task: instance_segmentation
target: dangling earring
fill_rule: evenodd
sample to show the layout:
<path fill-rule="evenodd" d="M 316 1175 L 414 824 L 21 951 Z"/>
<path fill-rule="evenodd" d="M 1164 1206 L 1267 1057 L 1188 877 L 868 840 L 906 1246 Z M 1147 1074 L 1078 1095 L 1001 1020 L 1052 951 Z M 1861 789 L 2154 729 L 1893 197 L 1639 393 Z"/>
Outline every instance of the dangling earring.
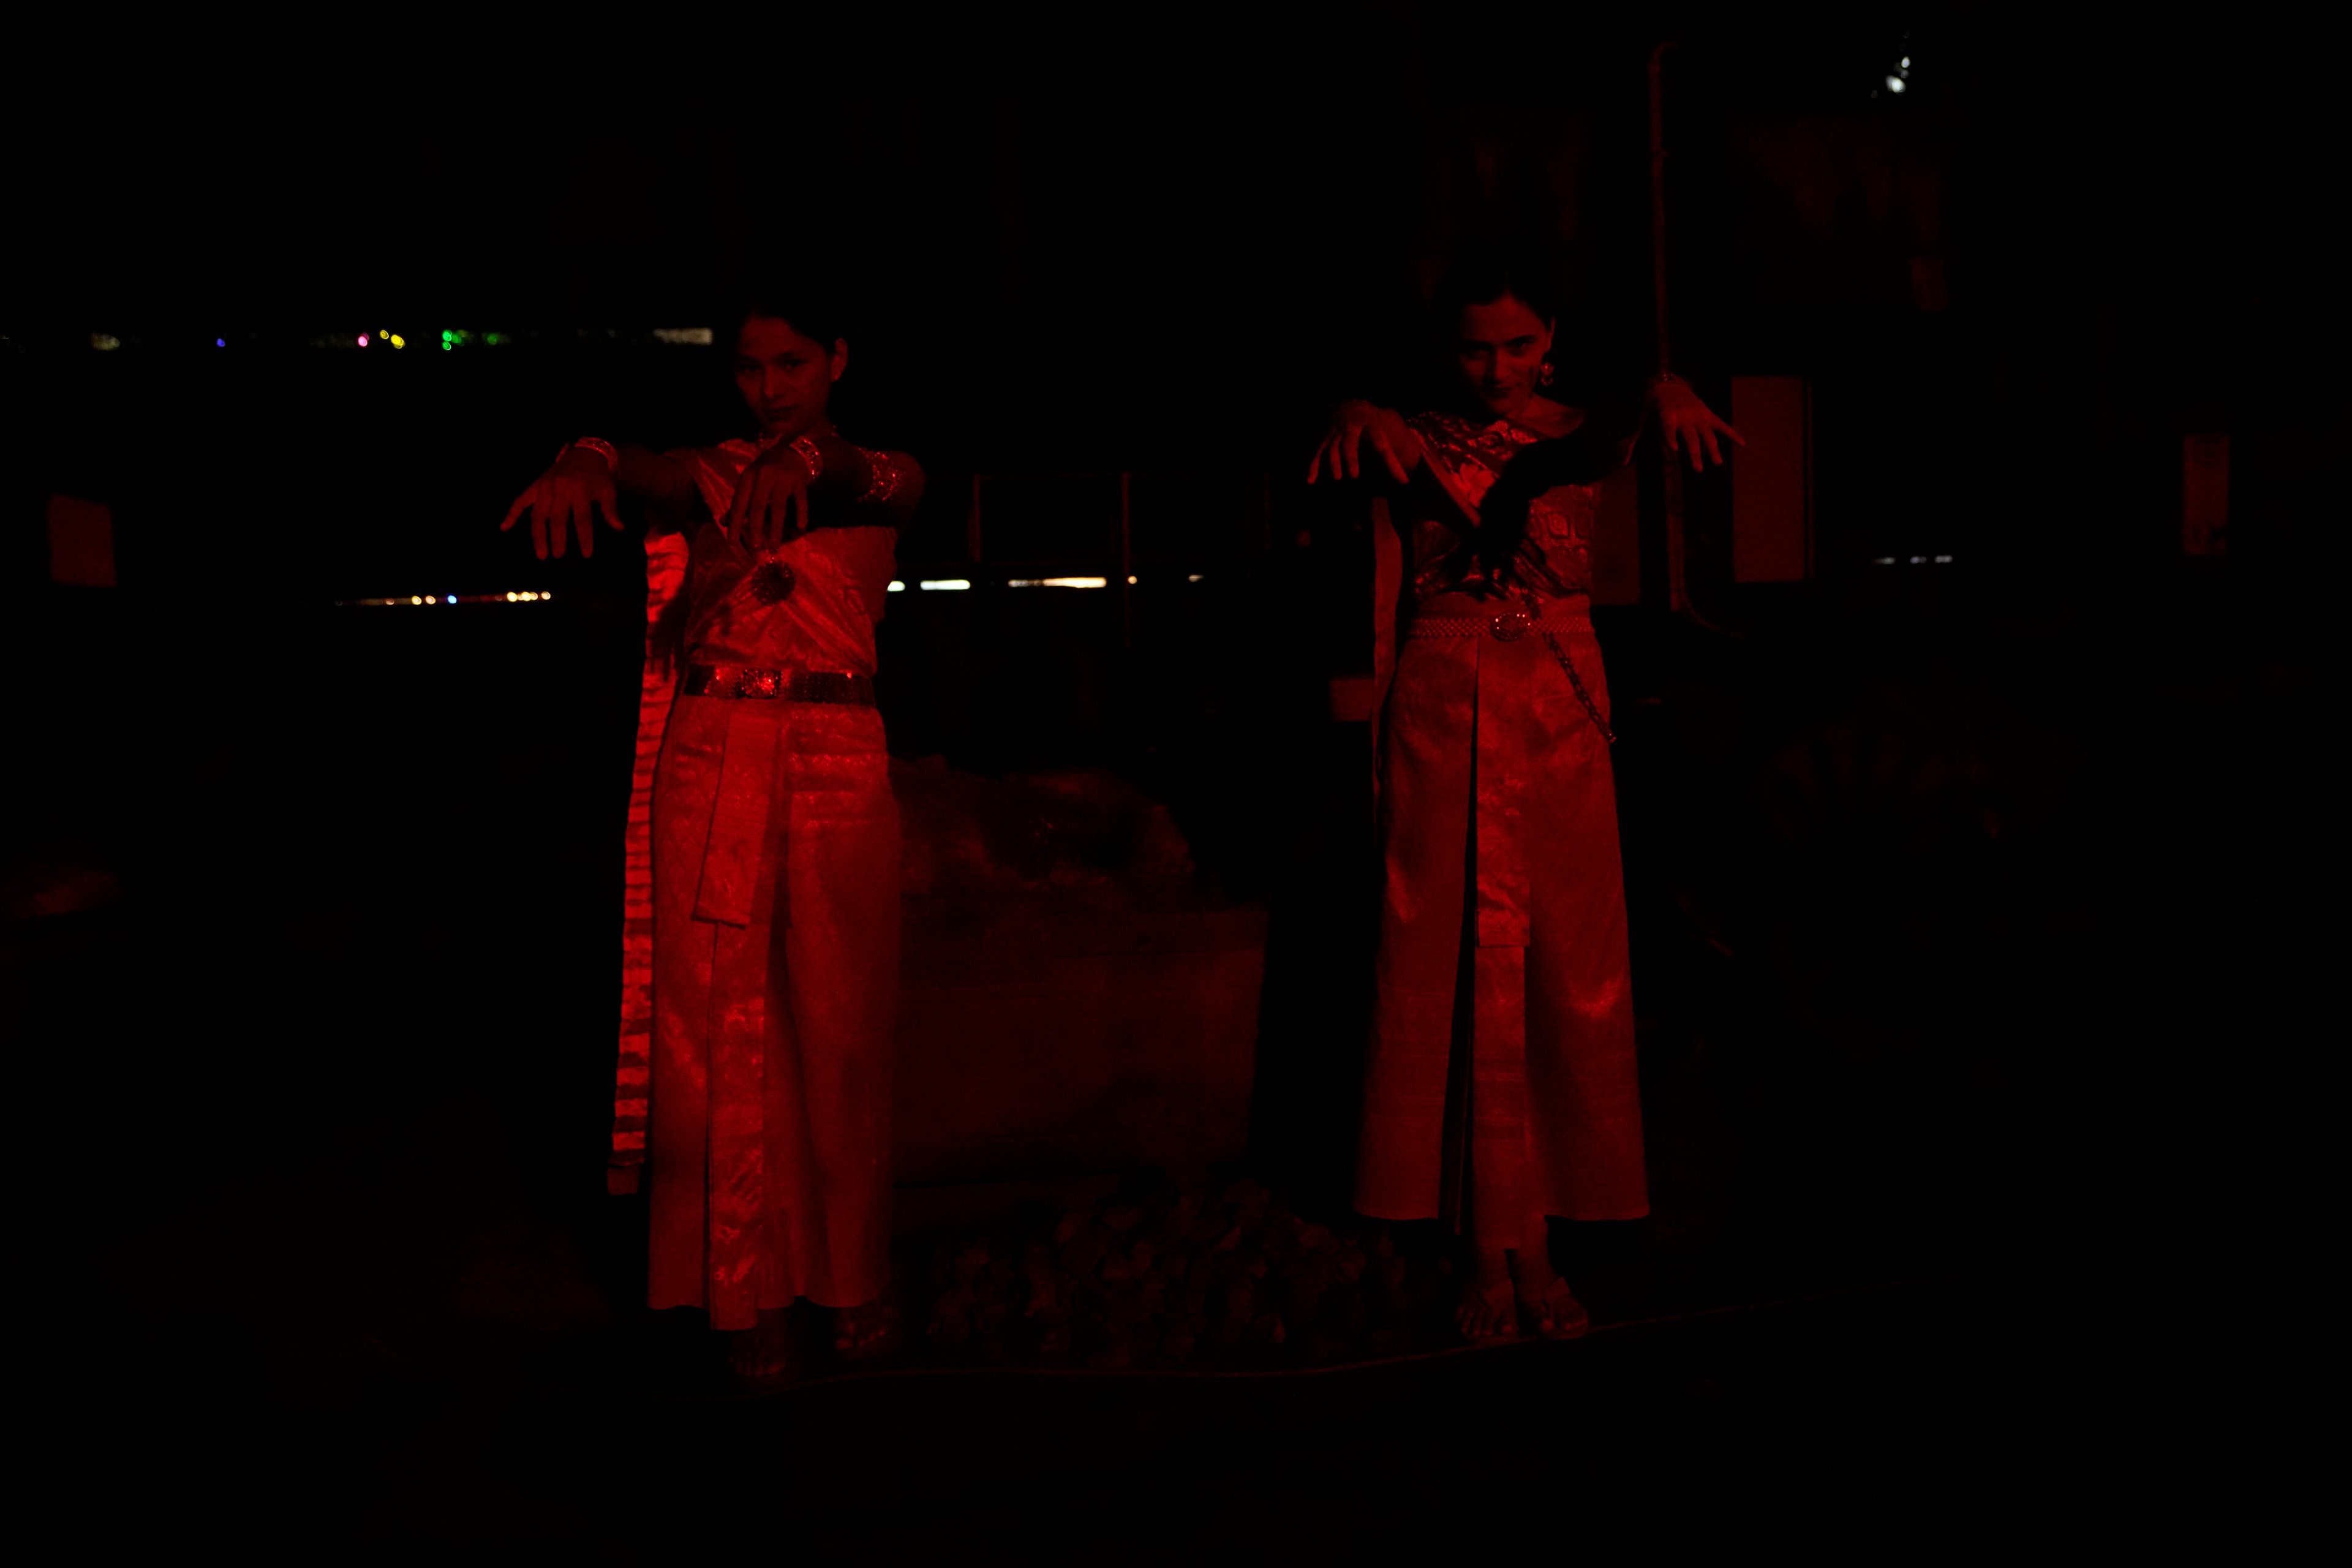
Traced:
<path fill-rule="evenodd" d="M 1538 379 L 1540 385 L 1548 386 L 1552 384 L 1555 374 L 1555 367 L 1547 360 L 1540 366 Z"/>

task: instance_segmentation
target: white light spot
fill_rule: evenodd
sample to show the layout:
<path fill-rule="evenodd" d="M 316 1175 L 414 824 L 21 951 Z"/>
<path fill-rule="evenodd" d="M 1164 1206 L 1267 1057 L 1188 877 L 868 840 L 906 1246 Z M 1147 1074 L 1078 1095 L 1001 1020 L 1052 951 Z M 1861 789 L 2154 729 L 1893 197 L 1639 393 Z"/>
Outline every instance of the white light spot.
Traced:
<path fill-rule="evenodd" d="M 1901 78 L 1895 76 L 1888 76 L 1885 80 L 1887 90 L 1894 93 L 1900 93 L 1906 90 L 1907 85 Z"/>
<path fill-rule="evenodd" d="M 919 580 L 919 588 L 927 591 L 963 591 L 971 589 L 971 581 L 963 579 L 943 579 L 940 580 Z"/>
<path fill-rule="evenodd" d="M 1915 555 L 1909 558 L 1909 564 L 1920 564 L 1927 563 L 1927 558 L 1923 555 Z"/>
<path fill-rule="evenodd" d="M 1940 564 L 1948 564 L 1953 563 L 1955 557 L 1950 553 L 1934 555 L 1933 560 L 1934 563 Z"/>
<path fill-rule="evenodd" d="M 446 595 L 446 603 L 452 605 L 457 604 L 457 596 L 454 595 Z"/>
<path fill-rule="evenodd" d="M 887 591 L 892 593 L 900 593 L 906 591 L 906 584 L 903 581 L 894 580 L 888 584 Z"/>
<path fill-rule="evenodd" d="M 1910 57 L 1903 57 L 1898 60 L 1898 68 L 1907 71 L 1912 62 Z"/>
<path fill-rule="evenodd" d="M 1100 589 L 1108 585 L 1108 579 L 1102 577 L 1051 577 L 1041 580 L 1040 585 L 1050 587 L 1092 589 Z"/>
<path fill-rule="evenodd" d="M 1201 574 L 1189 574 L 1187 580 L 1191 583 L 1198 583 L 1204 580 L 1204 575 Z"/>

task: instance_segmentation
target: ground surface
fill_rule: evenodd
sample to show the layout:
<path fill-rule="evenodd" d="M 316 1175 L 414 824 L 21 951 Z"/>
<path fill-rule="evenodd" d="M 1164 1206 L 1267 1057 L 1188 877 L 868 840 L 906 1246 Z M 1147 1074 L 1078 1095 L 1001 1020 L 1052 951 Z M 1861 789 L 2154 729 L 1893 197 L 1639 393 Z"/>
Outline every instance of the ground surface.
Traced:
<path fill-rule="evenodd" d="M 1127 1560 L 1462 1544 L 1473 1518 L 1483 1551 L 1703 1562 L 2075 1560 L 2207 1539 L 2254 1561 L 2304 1486 L 2281 1437 L 2314 1394 L 2296 1351 L 2306 1265 L 2329 1234 L 2297 1218 L 2326 1146 L 2299 1028 L 2278 991 L 2217 981 L 2176 957 L 2203 948 L 2240 965 L 2283 921 L 2273 906 L 2208 898 L 2188 938 L 2165 888 L 2234 888 L 2216 867 L 2295 853 L 2292 814 L 2253 812 L 2231 769 L 2294 783 L 2310 729 L 2245 708 L 2210 733 L 2158 737 L 2223 826 L 2185 837 L 2178 796 L 2160 789 L 2099 806 L 2137 837 L 2087 872 L 2136 966 L 2080 970 L 2022 1037 L 1851 1059 L 1785 1050 L 1742 991 L 1707 984 L 1653 941 L 1643 1068 L 1657 1214 L 1645 1226 L 1563 1232 L 1558 1250 L 1601 1326 L 1587 1342 L 1444 1354 L 1425 1312 L 1394 1340 L 1209 1348 L 1191 1359 L 1086 1342 L 917 1348 L 899 1373 L 832 1377 L 753 1402 L 710 1399 L 687 1330 L 636 1312 L 642 1213 L 601 1193 L 607 1037 L 617 792 L 581 781 L 625 776 L 627 647 L 416 639 L 383 624 L 342 632 L 319 679 L 265 713 L 161 706 L 107 733 L 120 900 L 86 915 L 19 921 L 0 934 L 0 1016 L 12 1071 L 5 1326 L 14 1351 L 21 1517 L 82 1547 L 222 1540 L 307 1560 L 687 1561 L 730 1537 L 832 1562 L 872 1548 Z M 955 1226 L 911 1243 L 919 1332 L 972 1236 Z M 1256 1169 L 1293 1207 L 1304 1226 L 1346 1223 L 1311 1173 Z M 1315 905 L 1312 876 L 1275 890 L 1278 946 Z M 1627 839 L 1640 901 L 1649 851 L 1635 822 Z M 532 695 L 603 688 L 612 710 Z M 1175 1363 L 1255 1376 L 1145 1375 Z M 218 650 L 220 680 L 255 665 Z"/>

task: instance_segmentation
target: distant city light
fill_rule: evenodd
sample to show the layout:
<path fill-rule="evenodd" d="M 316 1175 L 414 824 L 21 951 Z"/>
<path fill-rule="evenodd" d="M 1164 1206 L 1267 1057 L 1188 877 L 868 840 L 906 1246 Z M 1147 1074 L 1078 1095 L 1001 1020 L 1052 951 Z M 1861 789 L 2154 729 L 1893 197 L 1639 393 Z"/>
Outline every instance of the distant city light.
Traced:
<path fill-rule="evenodd" d="M 1911 58 L 1907 56 L 1900 58 L 1898 62 L 1898 68 L 1906 71 L 1911 66 Z"/>
<path fill-rule="evenodd" d="M 405 348 L 405 339 L 396 332 L 385 331 L 380 334 L 383 342 L 387 342 L 397 350 Z"/>
<path fill-rule="evenodd" d="M 118 350 L 121 346 L 121 340 L 114 335 L 100 332 L 93 332 L 90 336 L 90 342 L 93 349 L 103 352 Z"/>
<path fill-rule="evenodd" d="M 653 337 L 660 342 L 681 345 L 709 346 L 714 341 L 713 330 L 708 327 L 690 328 L 657 328 L 653 330 Z"/>
<path fill-rule="evenodd" d="M 1049 587 L 1088 589 L 1099 589 L 1108 586 L 1108 579 L 1102 577 L 1048 577 L 1040 581 L 1040 585 Z"/>
<path fill-rule="evenodd" d="M 1134 585 L 1139 582 L 1139 578 L 1133 574 L 1129 574 L 1126 580 L 1129 585 Z"/>
<path fill-rule="evenodd" d="M 968 591 L 972 584 L 967 579 L 940 579 L 937 580 L 919 580 L 919 587 L 927 591 Z"/>
<path fill-rule="evenodd" d="M 1895 558 L 1891 556 L 1873 558 L 1872 563 L 1874 565 L 1890 566 L 1895 564 Z"/>
<path fill-rule="evenodd" d="M 1933 557 L 1934 563 L 1940 564 L 1948 564 L 1953 563 L 1955 557 L 1950 554 L 1937 554 Z"/>
<path fill-rule="evenodd" d="M 369 346 L 370 341 L 369 334 L 362 333 L 357 336 L 357 346 L 363 348 Z"/>
<path fill-rule="evenodd" d="M 1890 92 L 1900 93 L 1906 90 L 1906 83 L 1898 76 L 1890 76 L 1885 79 L 1885 86 Z"/>
<path fill-rule="evenodd" d="M 1191 583 L 1199 583 L 1204 580 L 1204 574 L 1189 574 L 1187 579 Z"/>
<path fill-rule="evenodd" d="M 898 593 L 906 591 L 906 584 L 903 581 L 894 580 L 888 584 L 887 592 L 894 593 Z"/>
<path fill-rule="evenodd" d="M 554 596 L 551 592 L 523 590 L 478 595 L 437 595 L 362 598 L 334 601 L 339 607 L 362 606 L 420 606 L 467 604 L 506 604 L 551 602 Z"/>
<path fill-rule="evenodd" d="M 223 348 L 226 347 L 225 338 L 215 337 L 215 346 Z"/>

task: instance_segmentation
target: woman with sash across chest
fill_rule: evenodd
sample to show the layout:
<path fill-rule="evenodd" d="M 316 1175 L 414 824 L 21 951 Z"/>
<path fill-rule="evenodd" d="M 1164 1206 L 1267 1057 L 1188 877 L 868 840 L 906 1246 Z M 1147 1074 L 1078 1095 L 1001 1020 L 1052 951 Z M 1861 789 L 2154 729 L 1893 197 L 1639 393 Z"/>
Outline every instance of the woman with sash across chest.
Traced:
<path fill-rule="evenodd" d="M 1433 305 L 1454 394 L 1451 405 L 1408 417 L 1362 402 L 1342 405 L 1310 471 L 1381 486 L 1375 510 L 1375 729 L 1383 887 L 1354 1201 L 1363 1214 L 1399 1220 L 1442 1218 L 1465 1239 L 1469 1266 L 1456 1320 L 1469 1339 L 1581 1334 L 1587 1316 L 1548 1258 L 1548 1216 L 1624 1221 L 1648 1213 L 1622 883 L 1612 771 L 1609 692 L 1590 617 L 1589 538 L 1603 478 L 1628 461 L 1643 419 L 1656 418 L 1668 447 L 1717 455 L 1716 433 L 1738 438 L 1678 381 L 1662 376 L 1636 417 L 1609 421 L 1546 396 L 1556 317 L 1542 274 L 1520 259 L 1494 255 L 1465 258 L 1442 282 Z"/>
<path fill-rule="evenodd" d="M 897 1312 L 882 1301 L 887 1282 L 891 1040 L 898 983 L 899 836 L 881 720 L 873 703 L 876 634 L 893 574 L 896 534 L 919 500 L 924 476 L 909 457 L 854 447 L 833 429 L 826 405 L 849 355 L 819 303 L 781 294 L 752 300 L 724 341 L 759 437 L 669 452 L 579 439 L 512 506 L 506 528 L 527 517 L 541 557 L 591 548 L 597 512 L 615 525 L 622 494 L 647 515 L 648 634 L 628 832 L 623 1000 L 610 1185 L 649 1194 L 649 1305 L 698 1308 L 725 1337 L 733 1374 L 756 1384 L 798 1373 L 786 1312 L 801 1298 L 835 1310 L 835 1349 L 846 1357 L 880 1353 L 897 1337 Z"/>

